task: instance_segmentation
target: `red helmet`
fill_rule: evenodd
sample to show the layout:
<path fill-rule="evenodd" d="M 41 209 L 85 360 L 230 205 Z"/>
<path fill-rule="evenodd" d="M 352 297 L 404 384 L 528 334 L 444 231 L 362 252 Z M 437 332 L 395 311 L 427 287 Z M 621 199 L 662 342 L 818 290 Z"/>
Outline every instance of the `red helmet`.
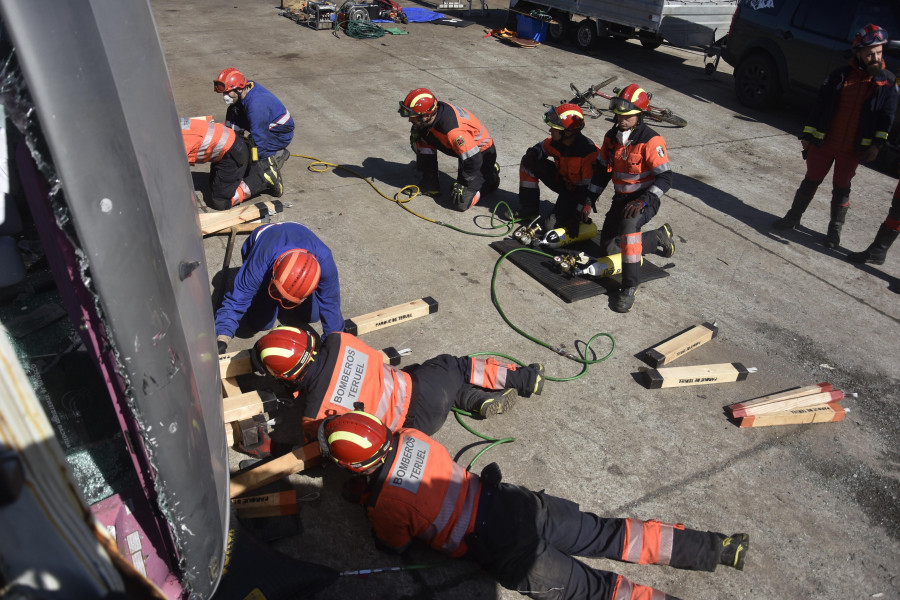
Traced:
<path fill-rule="evenodd" d="M 425 88 L 416 88 L 408 94 L 404 100 L 400 102 L 399 114 L 405 118 L 414 117 L 424 117 L 432 114 L 437 111 L 438 102 L 434 94 L 429 90 Z"/>
<path fill-rule="evenodd" d="M 285 252 L 278 257 L 273 265 L 272 276 L 268 289 L 269 295 L 278 302 L 283 308 L 288 309 L 296 308 L 300 303 L 314 292 L 320 280 L 321 270 L 319 263 L 311 253 L 303 249 L 292 249 Z"/>
<path fill-rule="evenodd" d="M 615 97 L 610 100 L 610 107 L 616 115 L 626 116 L 643 113 L 649 109 L 650 95 L 636 84 L 631 84 L 618 92 Z"/>
<path fill-rule="evenodd" d="M 329 458 L 342 467 L 357 473 L 363 472 L 382 461 L 391 448 L 392 432 L 376 416 L 360 411 L 352 411 L 342 415 L 327 417 L 319 428 L 318 437 L 321 452 L 324 457 Z"/>
<path fill-rule="evenodd" d="M 298 380 L 309 363 L 313 361 L 319 345 L 319 338 L 315 331 L 308 328 L 303 328 L 280 326 L 271 330 L 259 339 L 254 346 L 254 352 L 259 365 L 266 371 L 278 379 L 289 381 Z"/>
<path fill-rule="evenodd" d="M 247 86 L 247 81 L 240 71 L 234 68 L 225 68 L 218 76 L 214 83 L 214 91 L 221 94 L 236 90 L 240 90 Z"/>
<path fill-rule="evenodd" d="M 862 48 L 886 44 L 889 40 L 887 31 L 875 24 L 869 24 L 858 30 L 854 37 L 851 50 L 856 51 Z"/>
<path fill-rule="evenodd" d="M 552 128 L 565 131 L 580 131 L 584 126 L 584 117 L 582 109 L 575 104 L 570 103 L 566 103 L 555 107 L 550 107 L 544 117 L 545 122 Z"/>

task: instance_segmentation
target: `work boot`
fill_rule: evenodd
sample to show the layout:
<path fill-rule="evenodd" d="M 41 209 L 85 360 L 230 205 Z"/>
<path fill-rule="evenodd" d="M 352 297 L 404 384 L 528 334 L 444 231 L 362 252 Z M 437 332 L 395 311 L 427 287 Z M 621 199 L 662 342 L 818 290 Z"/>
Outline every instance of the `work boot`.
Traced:
<path fill-rule="evenodd" d="M 539 363 L 533 363 L 528 366 L 528 368 L 533 370 L 536 374 L 535 384 L 533 389 L 529 395 L 540 395 L 542 391 L 544 384 L 545 379 L 544 376 L 544 366 Z"/>
<path fill-rule="evenodd" d="M 615 312 L 622 313 L 628 313 L 632 308 L 634 303 L 637 287 L 629 287 L 627 288 L 621 289 L 613 303 L 612 308 Z"/>
<path fill-rule="evenodd" d="M 883 265 L 885 261 L 887 252 L 897 238 L 900 231 L 892 229 L 882 224 L 879 229 L 873 242 L 866 250 L 848 254 L 847 258 L 850 262 L 863 264 L 866 263 L 877 265 Z"/>
<path fill-rule="evenodd" d="M 499 165 L 495 161 L 494 168 L 489 177 L 488 176 L 480 191 L 484 197 L 485 196 L 492 193 L 498 189 L 500 184 L 500 177 L 499 175 L 500 169 Z"/>
<path fill-rule="evenodd" d="M 736 533 L 726 538 L 722 541 L 723 551 L 719 563 L 725 565 L 732 567 L 738 570 L 743 570 L 746 554 L 749 549 L 749 535 L 745 533 Z"/>
<path fill-rule="evenodd" d="M 673 239 L 673 233 L 670 225 L 667 223 L 656 230 L 658 241 L 658 245 L 661 251 L 663 257 L 669 258 L 673 256 L 675 251 L 675 247 Z"/>
<path fill-rule="evenodd" d="M 791 229 L 799 225 L 802 215 L 808 207 L 812 200 L 820 183 L 804 179 L 796 192 L 790 209 L 784 217 L 772 223 L 772 227 L 777 230 L 782 230 Z"/>
<path fill-rule="evenodd" d="M 485 397 L 480 406 L 478 412 L 482 418 L 487 419 L 510 409 L 517 399 L 518 395 L 515 389 L 510 388 L 505 390 L 489 392 L 483 391 Z"/>
<path fill-rule="evenodd" d="M 827 248 L 832 249 L 838 247 L 840 243 L 840 235 L 849 207 L 849 198 L 850 188 L 843 188 L 833 187 L 831 207 L 831 216 L 824 244 Z"/>
<path fill-rule="evenodd" d="M 427 174 L 422 176 L 422 177 L 417 185 L 421 194 L 434 198 L 440 197 L 441 191 L 439 181 L 439 177 L 436 173 L 431 175 Z"/>
<path fill-rule="evenodd" d="M 270 195 L 276 198 L 283 196 L 283 180 L 274 157 L 270 157 L 267 159 L 268 165 L 268 169 L 264 172 L 263 176 L 268 185 Z"/>

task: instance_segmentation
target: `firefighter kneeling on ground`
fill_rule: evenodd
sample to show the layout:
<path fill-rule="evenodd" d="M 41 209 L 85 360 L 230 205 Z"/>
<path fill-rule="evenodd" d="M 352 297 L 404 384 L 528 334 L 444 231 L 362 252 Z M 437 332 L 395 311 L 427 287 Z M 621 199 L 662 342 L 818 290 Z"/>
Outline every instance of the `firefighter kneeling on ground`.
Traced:
<path fill-rule="evenodd" d="M 367 411 L 395 427 L 406 426 L 433 433 L 443 425 L 452 407 L 471 412 L 485 418 L 510 410 L 518 396 L 527 397 L 541 394 L 544 382 L 542 364 L 534 364 L 524 367 L 500 362 L 493 358 L 456 357 L 446 354 L 400 369 L 384 364 L 382 354 L 351 334 L 340 332 L 331 334 L 321 341 L 313 330 L 307 328 L 277 327 L 257 341 L 251 354 L 258 372 L 267 372 L 297 392 L 304 404 L 302 422 L 308 438 L 314 441 L 320 420 L 356 409 Z"/>
<path fill-rule="evenodd" d="M 609 182 L 613 181 L 614 191 L 611 205 L 605 216 L 600 235 L 600 245 L 607 255 L 622 252 L 622 288 L 612 303 L 612 309 L 622 314 L 631 310 L 640 278 L 642 256 L 646 249 L 655 250 L 659 248 L 663 257 L 671 257 L 675 251 L 671 227 L 667 224 L 657 229 L 641 233 L 641 228 L 657 214 L 662 196 L 671 188 L 672 175 L 665 139 L 643 122 L 643 113 L 649 109 L 649 94 L 636 84 L 631 84 L 619 92 L 609 104 L 616 116 L 615 125 L 606 133 L 599 154 L 590 187 L 590 195 L 594 202 L 603 192 Z"/>
<path fill-rule="evenodd" d="M 250 197 L 249 187 L 243 178 L 247 175 L 250 158 L 250 151 L 244 140 L 229 127 L 201 118 L 181 118 L 180 122 L 185 149 L 190 167 L 200 163 L 210 163 L 209 182 L 211 197 L 207 205 L 216 210 L 226 210 L 239 204 Z"/>
<path fill-rule="evenodd" d="M 247 139 L 250 144 L 250 163 L 241 185 L 237 191 L 244 201 L 266 190 L 275 198 L 283 196 L 283 184 L 281 169 L 290 155 L 287 147 L 293 139 L 294 122 L 289 112 L 277 97 L 258 83 L 247 80 L 241 72 L 234 68 L 225 68 L 214 81 L 214 91 L 222 95 L 227 107 L 225 124 Z"/>
<path fill-rule="evenodd" d="M 440 196 L 439 171 L 436 151 L 458 158 L 458 174 L 450 195 L 451 208 L 463 212 L 477 204 L 481 197 L 489 194 L 498 189 L 500 181 L 496 149 L 488 131 L 470 111 L 446 102 L 438 101 L 433 93 L 425 88 L 417 88 L 409 93 L 400 103 L 399 114 L 411 122 L 410 144 L 416 156 L 416 168 L 423 174 L 418 186 L 422 193 L 434 197 Z"/>
<path fill-rule="evenodd" d="M 548 109 L 544 116 L 545 123 L 549 126 L 549 137 L 527 150 L 520 163 L 519 208 L 516 219 L 528 223 L 541 216 L 539 183 L 543 183 L 558 195 L 553 213 L 542 217 L 539 222 L 541 231 L 547 233 L 558 227 L 566 227 L 566 240 L 553 245 L 559 246 L 575 242 L 591 240 L 597 232 L 597 228 L 587 216 L 591 208 L 588 190 L 599 149 L 593 141 L 583 135 L 584 121 L 583 111 L 576 104 L 567 103 Z"/>
<path fill-rule="evenodd" d="M 621 575 L 588 567 L 573 556 L 608 558 L 634 563 L 667 565 L 682 569 L 713 571 L 719 563 L 742 570 L 749 545 L 749 536 L 687 529 L 683 525 L 633 519 L 605 518 L 581 511 L 575 502 L 501 482 L 500 468 L 493 462 L 477 476 L 456 463 L 444 447 L 416 429 L 400 429 L 393 433 L 380 421 L 368 413 L 352 412 L 324 420 L 318 433 L 322 456 L 359 475 L 350 479 L 344 486 L 344 499 L 363 505 L 374 530 L 375 543 L 380 549 L 402 553 L 415 538 L 452 557 L 472 559 L 498 580 L 502 586 L 537 599 L 580 600 L 677 600 L 672 596 L 635 583 Z"/>

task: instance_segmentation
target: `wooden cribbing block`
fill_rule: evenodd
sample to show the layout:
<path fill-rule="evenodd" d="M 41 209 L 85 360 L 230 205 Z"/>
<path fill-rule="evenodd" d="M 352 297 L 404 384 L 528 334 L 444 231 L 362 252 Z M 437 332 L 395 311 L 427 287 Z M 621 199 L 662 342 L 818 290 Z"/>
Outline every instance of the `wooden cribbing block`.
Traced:
<path fill-rule="evenodd" d="M 219 360 L 220 376 L 223 380 L 229 378 L 251 373 L 253 368 L 249 350 L 240 350 L 242 351 L 233 352 L 220 355 Z"/>
<path fill-rule="evenodd" d="M 199 214 L 200 227 L 202 235 L 208 235 L 235 225 L 264 218 L 283 211 L 283 204 L 278 200 L 270 200 L 268 201 L 261 201 L 251 204 L 242 204 L 226 211 L 219 211 Z"/>
<path fill-rule="evenodd" d="M 233 447 L 234 445 L 235 434 L 234 433 L 235 423 L 229 423 L 225 422 L 225 428 L 226 442 L 228 447 Z"/>
<path fill-rule="evenodd" d="M 424 297 L 410 302 L 363 315 L 345 321 L 344 330 L 356 336 L 386 327 L 437 312 L 439 303 L 431 297 Z"/>
<path fill-rule="evenodd" d="M 295 448 L 292 452 L 261 464 L 232 477 L 230 483 L 230 497 L 234 498 L 265 485 L 303 470 L 315 459 L 321 457 L 317 440 L 302 447 Z"/>
<path fill-rule="evenodd" d="M 802 407 L 829 403 L 838 401 L 844 398 L 844 393 L 840 390 L 816 393 L 785 400 L 779 402 L 735 409 L 731 411 L 732 417 L 737 418 L 748 416 L 781 412 Z"/>
<path fill-rule="evenodd" d="M 238 517 L 243 518 L 255 518 L 290 515 L 298 514 L 297 494 L 296 490 L 290 490 L 279 492 L 238 498 L 231 501 Z"/>
<path fill-rule="evenodd" d="M 644 353 L 645 361 L 652 366 L 657 368 L 669 363 L 709 341 L 717 335 L 718 327 L 714 324 L 704 323 L 692 327 L 658 344 Z"/>
<path fill-rule="evenodd" d="M 233 397 L 241 394 L 242 392 L 239 385 L 237 383 L 235 378 L 223 378 L 222 381 L 223 398 Z"/>
<path fill-rule="evenodd" d="M 243 420 L 265 412 L 264 403 L 270 402 L 274 402 L 276 398 L 273 392 L 263 390 L 244 393 L 236 396 L 223 399 L 224 413 L 224 422 L 227 423 Z"/>
<path fill-rule="evenodd" d="M 756 372 L 755 368 L 748 368 L 740 363 L 721 363 L 686 367 L 673 367 L 654 369 L 642 369 L 641 375 L 647 388 L 652 389 L 710 384 L 739 381 L 745 380 L 749 373 Z"/>
<path fill-rule="evenodd" d="M 829 392 L 833 390 L 833 385 L 827 382 L 824 382 L 812 385 L 794 388 L 780 392 L 761 397 L 745 402 L 733 404 L 727 407 L 734 417 L 734 411 L 772 403 L 776 403 L 811 394 L 825 392 Z"/>
<path fill-rule="evenodd" d="M 793 424 L 807 424 L 812 423 L 835 422 L 843 420 L 846 411 L 838 402 L 828 404 L 823 404 L 798 408 L 787 411 L 745 417 L 741 418 L 739 426 L 743 428 Z"/>

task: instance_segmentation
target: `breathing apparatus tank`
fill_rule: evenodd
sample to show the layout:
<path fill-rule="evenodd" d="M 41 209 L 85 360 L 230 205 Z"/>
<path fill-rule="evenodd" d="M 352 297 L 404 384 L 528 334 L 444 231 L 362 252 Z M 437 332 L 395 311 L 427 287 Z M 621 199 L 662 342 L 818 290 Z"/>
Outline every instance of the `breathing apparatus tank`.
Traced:
<path fill-rule="evenodd" d="M 575 243 L 590 240 L 597 234 L 598 230 L 597 226 L 592 222 L 587 223 L 580 223 L 578 233 L 576 237 L 570 238 L 565 228 L 557 228 L 550 231 L 539 241 L 539 244 L 548 248 L 554 249 Z"/>
<path fill-rule="evenodd" d="M 599 258 L 594 262 L 582 269 L 575 269 L 574 275 L 585 275 L 597 278 L 609 277 L 621 273 L 622 269 L 622 254 L 618 253 L 608 256 Z M 641 256 L 641 265 L 644 259 Z"/>

